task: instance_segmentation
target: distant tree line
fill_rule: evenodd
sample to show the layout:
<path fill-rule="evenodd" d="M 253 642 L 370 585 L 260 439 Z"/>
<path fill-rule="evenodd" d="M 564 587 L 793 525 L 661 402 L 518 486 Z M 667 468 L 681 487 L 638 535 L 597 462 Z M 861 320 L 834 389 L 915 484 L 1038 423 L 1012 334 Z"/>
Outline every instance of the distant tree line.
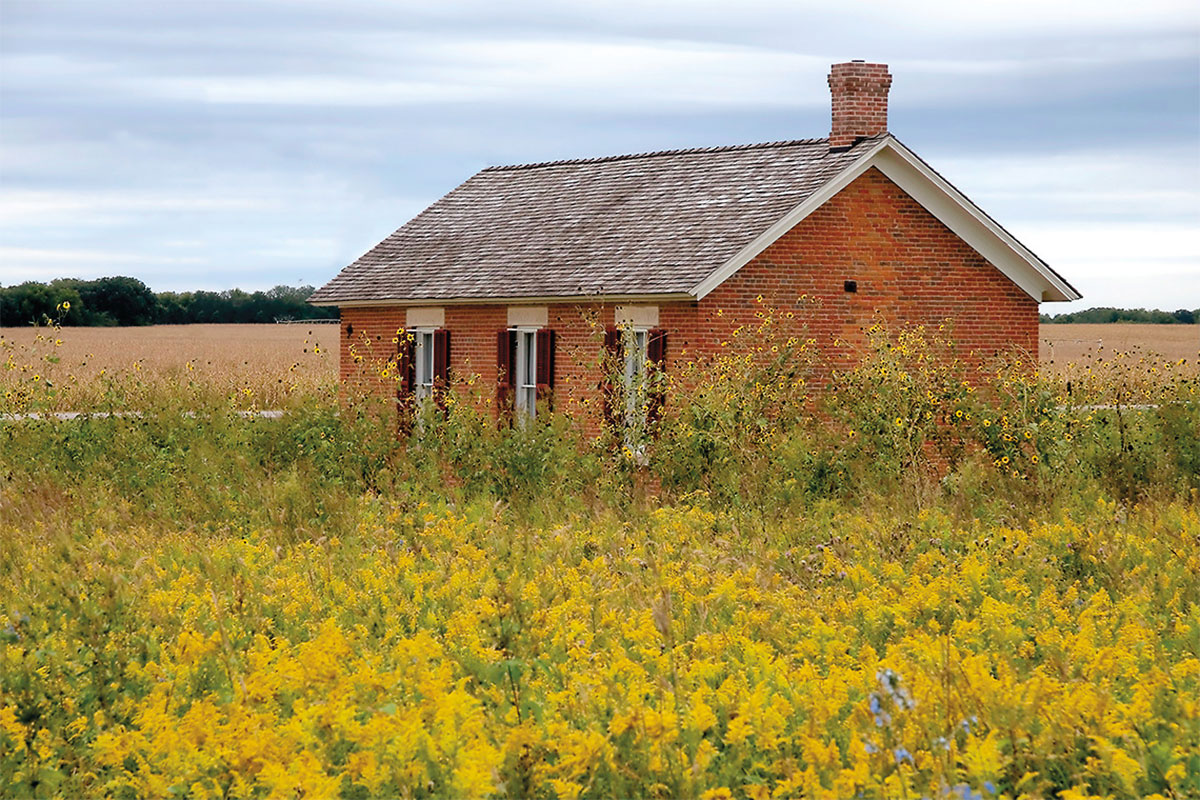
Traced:
<path fill-rule="evenodd" d="M 154 292 L 137 278 L 116 276 L 92 280 L 60 279 L 49 283 L 31 282 L 0 288 L 0 326 L 17 326 L 56 320 L 68 326 L 132 326 L 156 324 L 226 323 L 270 323 L 282 319 L 337 319 L 337 308 L 310 306 L 306 301 L 315 289 L 311 286 L 292 287 L 280 285 L 266 291 L 247 292 L 240 290 L 177 292 Z M 1200 321 L 1200 309 L 1168 311 L 1098 307 L 1054 316 L 1043 314 L 1039 319 L 1044 323 L 1113 323 L 1194 324 Z"/>
<path fill-rule="evenodd" d="M 1176 311 L 1148 311 L 1144 308 L 1087 308 L 1082 311 L 1074 311 L 1067 314 L 1042 314 L 1042 323 L 1146 323 L 1154 325 L 1192 325 L 1200 320 L 1200 308 L 1191 309 L 1181 308 Z"/>
<path fill-rule="evenodd" d="M 1141 309 L 1123 309 L 1107 307 L 1099 307 L 1079 311 L 1059 314 L 1053 316 L 1042 314 L 1039 320 L 1044 323 L 1115 323 L 1120 322 L 1162 324 L 1193 324 L 1200 320 L 1200 309 L 1191 310 L 1182 309 L 1171 312 Z"/>
<path fill-rule="evenodd" d="M 283 319 L 325 319 L 338 317 L 337 308 L 309 306 L 306 301 L 315 289 L 310 286 L 293 287 L 281 285 L 266 291 L 247 292 L 240 290 L 177 292 L 154 292 L 138 279 L 118 276 L 92 280 L 62 279 L 48 283 L 28 282 L 0 289 L 0 326 L 18 326 L 56 321 L 69 326 L 135 326 L 155 324 L 225 323 L 268 323 Z"/>

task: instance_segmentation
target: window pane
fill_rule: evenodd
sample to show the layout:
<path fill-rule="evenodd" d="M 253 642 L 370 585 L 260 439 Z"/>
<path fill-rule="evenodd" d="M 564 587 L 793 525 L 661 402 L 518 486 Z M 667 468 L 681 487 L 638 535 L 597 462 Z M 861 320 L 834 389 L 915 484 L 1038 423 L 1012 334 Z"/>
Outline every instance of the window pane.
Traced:
<path fill-rule="evenodd" d="M 423 375 L 421 382 L 425 384 L 432 384 L 434 357 L 434 337 L 432 332 L 426 332 L 421 334 L 421 340 L 423 344 L 421 360 L 423 368 Z"/>
<path fill-rule="evenodd" d="M 645 389 L 644 382 L 648 335 L 647 330 L 629 330 L 626 334 L 625 341 L 626 345 L 624 379 L 627 433 L 644 424 L 644 411 Z"/>
<path fill-rule="evenodd" d="M 415 339 L 414 367 L 415 389 L 415 395 L 419 401 L 423 401 L 432 396 L 433 369 L 434 359 L 434 337 L 432 332 L 420 331 L 414 333 Z"/>
<path fill-rule="evenodd" d="M 525 370 L 522 376 L 523 384 L 531 386 L 536 385 L 536 336 L 534 332 L 523 332 L 521 336 L 522 346 L 525 352 L 524 366 Z"/>
<path fill-rule="evenodd" d="M 533 416 L 535 412 L 536 392 L 536 335 L 534 331 L 517 330 L 517 346 L 515 370 L 516 396 L 516 408 L 526 416 Z"/>
<path fill-rule="evenodd" d="M 526 410 L 527 398 L 523 388 L 526 371 L 527 352 L 524 344 L 525 332 L 517 331 L 516 335 L 517 345 L 516 349 L 515 382 L 517 388 L 515 401 L 517 409 L 522 412 Z"/>
<path fill-rule="evenodd" d="M 627 388 L 633 386 L 636 379 L 642 374 L 646 357 L 647 337 L 647 331 L 630 331 L 627 341 L 625 364 L 625 376 Z"/>

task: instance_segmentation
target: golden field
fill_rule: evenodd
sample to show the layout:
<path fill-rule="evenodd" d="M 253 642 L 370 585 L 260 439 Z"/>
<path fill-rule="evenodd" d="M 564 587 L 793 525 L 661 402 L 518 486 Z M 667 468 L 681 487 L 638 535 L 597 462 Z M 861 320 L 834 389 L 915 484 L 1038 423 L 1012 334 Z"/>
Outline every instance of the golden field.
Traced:
<path fill-rule="evenodd" d="M 1157 354 L 1171 360 L 1186 359 L 1194 363 L 1200 358 L 1200 325 L 1142 324 L 1115 323 L 1111 324 L 1044 324 L 1040 326 L 1040 358 L 1043 364 L 1057 368 L 1070 362 L 1092 361 L 1119 352 L 1131 352 L 1141 354 Z"/>
<path fill-rule="evenodd" d="M 212 374 L 274 372 L 281 366 L 295 366 L 305 374 L 317 377 L 335 377 L 337 364 L 338 326 L 329 324 L 221 325 L 198 324 L 102 328 L 60 328 L 56 333 L 47 328 L 17 327 L 0 327 L 0 338 L 29 352 L 46 351 L 59 339 L 55 354 L 62 360 L 55 370 L 76 375 L 82 379 L 92 379 L 102 368 L 110 372 L 131 368 L 135 363 L 150 371 L 180 370 L 188 362 Z"/>
<path fill-rule="evenodd" d="M 0 328 L 0 357 L 17 366 L 17 372 L 0 372 L 0 385 L 36 375 L 61 387 L 62 404 L 54 410 L 82 410 L 71 406 L 72 398 L 80 402 L 98 399 L 94 388 L 98 379 L 134 371 L 148 381 L 183 382 L 190 380 L 227 390 L 250 390 L 267 405 L 286 396 L 285 386 L 310 388 L 336 379 L 338 367 L 338 325 L 323 324 L 259 325 L 199 325 L 122 328 Z M 1060 324 L 1040 326 L 1040 356 L 1043 367 L 1056 374 L 1121 353 L 1136 356 L 1156 354 L 1170 360 L 1186 359 L 1193 365 L 1200 363 L 1200 326 L 1133 324 Z"/>
<path fill-rule="evenodd" d="M 49 411 L 84 411 L 89 404 L 105 405 L 104 385 L 116 381 L 124 388 L 126 375 L 148 384 L 203 386 L 207 390 L 247 397 L 247 391 L 265 407 L 280 402 L 291 393 L 311 390 L 336 379 L 338 364 L 338 326 L 329 324 L 251 325 L 205 325 L 201 324 L 103 328 L 0 328 L 0 359 L 15 368 L 0 371 L 0 389 L 26 383 L 35 376 L 56 386 L 58 400 Z"/>

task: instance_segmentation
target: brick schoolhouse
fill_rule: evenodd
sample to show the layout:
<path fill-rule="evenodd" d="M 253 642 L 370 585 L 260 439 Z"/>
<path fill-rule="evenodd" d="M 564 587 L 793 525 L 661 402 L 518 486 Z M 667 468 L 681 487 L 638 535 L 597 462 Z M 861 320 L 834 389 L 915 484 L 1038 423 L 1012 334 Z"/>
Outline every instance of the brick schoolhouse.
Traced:
<path fill-rule="evenodd" d="M 400 399 L 431 397 L 458 377 L 471 376 L 494 388 L 499 407 L 532 416 L 551 402 L 591 402 L 603 393 L 602 353 L 617 358 L 629 383 L 652 366 L 670 371 L 677 361 L 713 355 L 736 327 L 753 324 L 763 301 L 782 312 L 795 334 L 814 339 L 836 365 L 876 319 L 898 326 L 951 324 L 960 351 L 969 362 L 1017 347 L 1037 358 L 1039 302 L 1079 299 L 1071 285 L 887 131 L 887 100 L 892 78 L 885 65 L 854 61 L 831 68 L 832 129 L 828 138 L 693 149 L 486 168 L 446 195 L 343 270 L 309 300 L 341 309 L 341 378 L 348 384 L 365 381 L 389 387 L 361 356 L 390 356 L 398 361 Z"/>

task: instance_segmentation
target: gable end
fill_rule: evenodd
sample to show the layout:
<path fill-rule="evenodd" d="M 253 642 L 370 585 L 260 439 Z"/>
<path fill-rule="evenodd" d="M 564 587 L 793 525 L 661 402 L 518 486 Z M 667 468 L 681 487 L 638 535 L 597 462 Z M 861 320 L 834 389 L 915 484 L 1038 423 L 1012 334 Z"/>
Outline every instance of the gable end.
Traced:
<path fill-rule="evenodd" d="M 889 135 L 782 218 L 694 288 L 692 292 L 699 301 L 774 242 L 870 168 L 876 168 L 1037 302 L 1069 301 L 1081 298 L 1078 291 L 959 191 L 893 137 Z"/>

